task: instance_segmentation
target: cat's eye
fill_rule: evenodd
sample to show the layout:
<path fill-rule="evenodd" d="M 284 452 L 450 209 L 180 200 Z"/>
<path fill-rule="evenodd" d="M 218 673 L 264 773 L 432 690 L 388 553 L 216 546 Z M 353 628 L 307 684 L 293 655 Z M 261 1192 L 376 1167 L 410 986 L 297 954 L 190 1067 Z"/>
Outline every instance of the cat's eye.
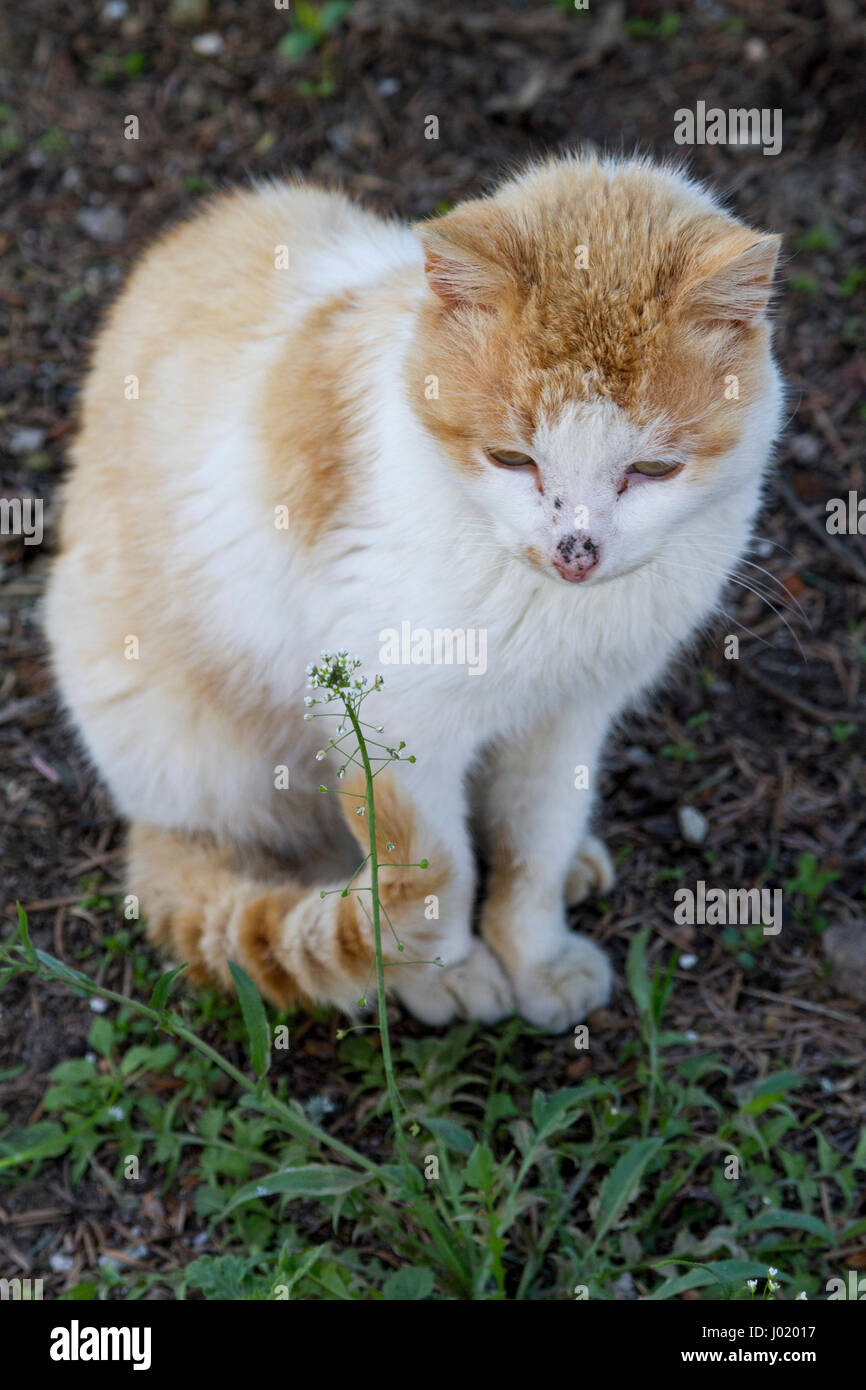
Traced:
<path fill-rule="evenodd" d="M 491 460 L 503 466 L 511 467 L 534 466 L 534 460 L 526 454 L 519 451 L 504 449 L 490 449 L 486 451 Z"/>
<path fill-rule="evenodd" d="M 652 478 L 662 478 L 670 475 L 679 469 L 681 465 L 677 462 L 668 462 L 656 460 L 642 460 L 634 463 L 630 466 L 629 472 Z"/>

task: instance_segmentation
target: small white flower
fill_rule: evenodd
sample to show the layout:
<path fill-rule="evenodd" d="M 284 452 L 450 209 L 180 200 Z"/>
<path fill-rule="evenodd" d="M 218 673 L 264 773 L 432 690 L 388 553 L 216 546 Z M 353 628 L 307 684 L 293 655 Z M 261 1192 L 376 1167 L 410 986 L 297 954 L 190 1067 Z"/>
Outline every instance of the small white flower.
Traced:
<path fill-rule="evenodd" d="M 316 760 L 320 761 L 324 759 L 326 755 L 325 750 L 320 749 L 315 756 Z"/>
<path fill-rule="evenodd" d="M 746 1281 L 748 1289 L 754 1292 L 757 1286 L 757 1279 L 750 1279 Z"/>
<path fill-rule="evenodd" d="M 796 1297 L 795 1301 L 808 1301 L 805 1291 L 801 1291 Z"/>
<path fill-rule="evenodd" d="M 776 1292 L 780 1288 L 780 1284 L 772 1279 L 768 1279 L 768 1288 L 770 1292 Z"/>
<path fill-rule="evenodd" d="M 774 1267 L 768 1267 L 768 1276 L 771 1278 L 777 1275 L 780 1272 Z"/>
<path fill-rule="evenodd" d="M 120 1106 L 112 1106 L 108 1108 L 107 1113 L 111 1118 L 119 1122 L 124 1119 L 124 1109 Z"/>
<path fill-rule="evenodd" d="M 89 1002 L 89 1007 L 94 1013 L 103 1014 L 108 1010 L 108 1002 L 100 997 L 92 997 Z"/>

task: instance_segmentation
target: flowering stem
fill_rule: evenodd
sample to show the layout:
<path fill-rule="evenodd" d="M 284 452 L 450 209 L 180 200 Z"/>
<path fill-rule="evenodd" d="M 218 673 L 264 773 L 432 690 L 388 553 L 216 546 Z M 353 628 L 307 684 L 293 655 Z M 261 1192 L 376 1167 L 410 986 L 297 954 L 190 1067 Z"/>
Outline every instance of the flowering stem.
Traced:
<path fill-rule="evenodd" d="M 378 877 L 379 869 L 372 770 L 365 741 L 356 712 L 349 699 L 343 701 L 355 732 L 364 768 L 366 793 L 366 810 L 370 851 L 369 859 L 371 880 L 372 916 L 376 970 L 379 1022 L 384 1069 L 397 1147 L 404 1169 L 409 1170 L 410 1164 L 401 1116 L 401 1105 L 394 1070 L 387 1017 L 383 955 L 382 954 Z"/>

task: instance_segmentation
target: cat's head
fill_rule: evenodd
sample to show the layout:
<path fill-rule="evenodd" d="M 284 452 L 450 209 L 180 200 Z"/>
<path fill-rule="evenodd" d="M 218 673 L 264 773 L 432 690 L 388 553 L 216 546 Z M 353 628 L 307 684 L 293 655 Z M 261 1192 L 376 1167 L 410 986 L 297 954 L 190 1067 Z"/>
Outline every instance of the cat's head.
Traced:
<path fill-rule="evenodd" d="M 465 203 L 446 215 L 419 225 L 428 285 L 407 367 L 411 403 L 467 490 L 467 508 L 480 510 L 503 549 L 561 582 L 600 581 L 628 572 L 663 552 L 668 540 L 737 491 L 757 498 L 759 477 L 778 420 L 779 393 L 766 314 L 780 238 L 759 233 L 725 213 L 711 196 L 680 174 L 644 161 L 600 161 L 569 157 L 549 161 L 508 182 L 494 196 Z"/>

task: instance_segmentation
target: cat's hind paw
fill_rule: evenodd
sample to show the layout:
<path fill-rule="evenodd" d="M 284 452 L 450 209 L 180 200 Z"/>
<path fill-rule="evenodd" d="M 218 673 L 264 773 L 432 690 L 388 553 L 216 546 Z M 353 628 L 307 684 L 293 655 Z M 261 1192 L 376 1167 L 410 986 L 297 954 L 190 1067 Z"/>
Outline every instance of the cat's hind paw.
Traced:
<path fill-rule="evenodd" d="M 593 894 L 605 893 L 613 887 L 616 877 L 613 861 L 603 841 L 594 835 L 589 835 L 580 843 L 566 882 L 565 899 L 567 906 L 574 906 Z"/>
<path fill-rule="evenodd" d="M 431 1026 L 443 1026 L 457 1019 L 476 1020 L 486 1023 L 493 1023 L 514 1012 L 514 997 L 508 978 L 492 951 L 481 940 L 475 940 L 469 953 L 462 961 L 445 966 L 407 964 L 399 966 L 399 979 L 393 986 L 393 993 L 414 1017 Z"/>
<path fill-rule="evenodd" d="M 605 954 L 587 937 L 569 933 L 558 953 L 548 961 L 525 966 L 514 980 L 514 985 L 518 1012 L 529 1022 L 552 1033 L 562 1032 L 608 1002 L 612 979 L 611 967 Z"/>

